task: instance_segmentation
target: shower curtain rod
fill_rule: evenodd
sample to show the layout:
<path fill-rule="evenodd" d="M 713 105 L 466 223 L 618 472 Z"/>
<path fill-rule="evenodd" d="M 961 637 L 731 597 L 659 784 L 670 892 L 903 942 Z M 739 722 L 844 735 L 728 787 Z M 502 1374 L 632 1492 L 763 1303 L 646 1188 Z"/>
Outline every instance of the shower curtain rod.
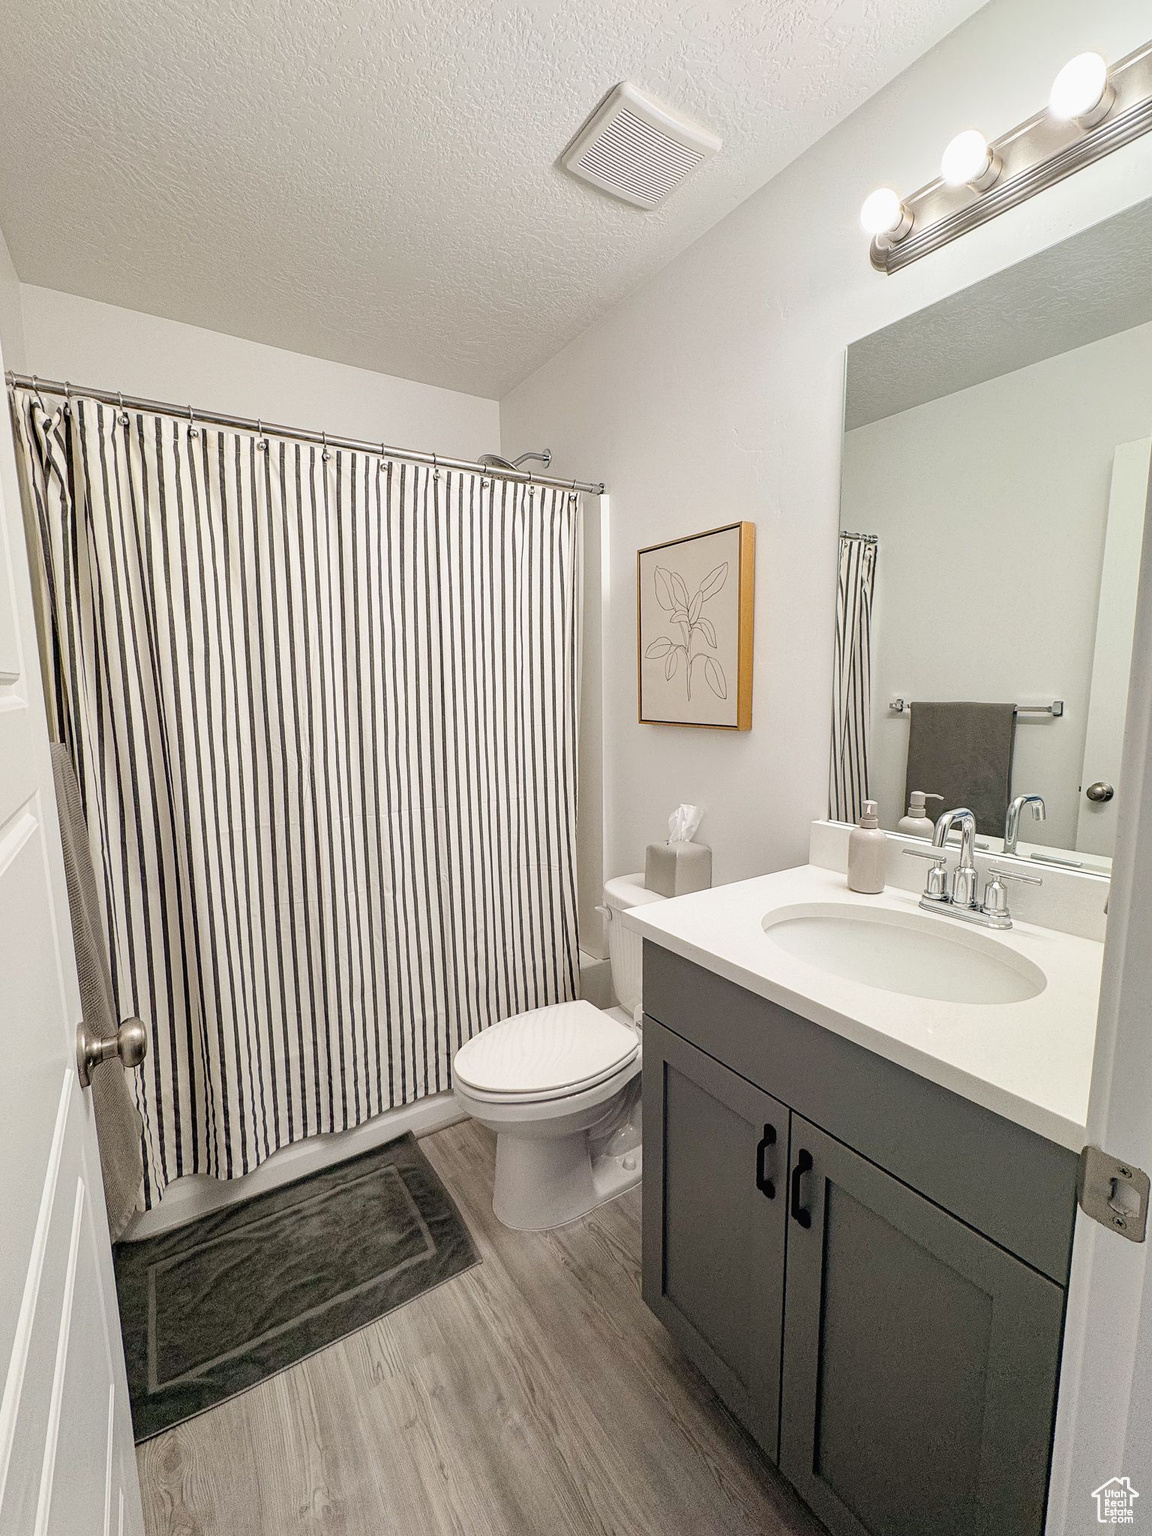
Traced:
<path fill-rule="evenodd" d="M 413 450 L 396 448 L 383 443 L 341 437 L 307 429 L 286 426 L 265 421 L 123 394 L 119 392 L 74 385 L 67 381 L 45 380 L 35 376 L 9 371 L 4 375 L 9 388 L 21 388 L 68 398 L 75 394 L 129 410 L 140 410 L 182 418 L 197 424 L 222 426 L 355 452 L 367 453 L 418 464 L 479 474 L 490 478 L 602 495 L 605 490 L 604 482 L 587 482 L 533 474 L 527 471 L 500 471 L 479 463 Z"/>

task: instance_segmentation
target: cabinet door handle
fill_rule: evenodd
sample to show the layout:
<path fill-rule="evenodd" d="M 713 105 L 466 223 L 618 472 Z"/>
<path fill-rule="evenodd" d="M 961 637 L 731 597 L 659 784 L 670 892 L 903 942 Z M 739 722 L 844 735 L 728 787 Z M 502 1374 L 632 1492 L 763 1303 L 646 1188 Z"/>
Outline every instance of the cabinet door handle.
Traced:
<path fill-rule="evenodd" d="M 775 1127 L 765 1123 L 763 1135 L 757 1146 L 756 1155 L 756 1188 L 769 1199 L 774 1199 L 776 1194 L 775 1182 L 768 1176 L 765 1167 L 765 1156 L 769 1148 L 777 1143 L 777 1133 Z"/>
<path fill-rule="evenodd" d="M 800 1150 L 791 1177 L 791 1216 L 802 1227 L 807 1228 L 811 1227 L 812 1217 L 810 1211 L 800 1204 L 801 1182 L 805 1174 L 813 1169 L 813 1160 L 811 1154 L 805 1150 Z"/>

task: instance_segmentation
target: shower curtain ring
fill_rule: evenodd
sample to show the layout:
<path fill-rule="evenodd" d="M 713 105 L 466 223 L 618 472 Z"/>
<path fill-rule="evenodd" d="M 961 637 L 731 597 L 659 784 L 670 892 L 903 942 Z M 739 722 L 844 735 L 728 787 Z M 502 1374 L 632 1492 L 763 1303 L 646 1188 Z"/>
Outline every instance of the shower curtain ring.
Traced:
<path fill-rule="evenodd" d="M 188 434 L 189 438 L 196 438 L 199 434 L 198 429 L 195 424 L 195 420 L 192 406 L 189 404 L 187 407 L 189 422 L 189 427 Z"/>
<path fill-rule="evenodd" d="M 438 456 L 434 451 L 432 455 L 433 469 L 433 479 L 438 481 L 440 477 L 440 473 L 438 465 Z"/>
<path fill-rule="evenodd" d="M 331 456 L 327 444 L 327 434 L 325 430 L 322 434 L 322 443 L 323 447 L 322 458 L 323 462 L 329 462 Z"/>
<path fill-rule="evenodd" d="M 33 390 L 40 408 L 47 413 L 47 407 L 44 401 L 38 382 L 38 376 L 32 373 L 32 378 Z"/>
<path fill-rule="evenodd" d="M 71 396 L 71 388 L 70 381 L 65 380 L 65 405 L 63 411 L 64 416 L 70 416 Z"/>
<path fill-rule="evenodd" d="M 257 418 L 257 426 L 258 438 L 256 446 L 258 451 L 266 451 L 268 446 L 267 441 L 264 435 L 264 431 L 261 418 Z"/>
<path fill-rule="evenodd" d="M 124 408 L 122 391 L 118 391 L 117 395 L 118 409 L 120 413 L 119 417 L 120 425 L 126 427 L 130 425 L 130 416 Z"/>

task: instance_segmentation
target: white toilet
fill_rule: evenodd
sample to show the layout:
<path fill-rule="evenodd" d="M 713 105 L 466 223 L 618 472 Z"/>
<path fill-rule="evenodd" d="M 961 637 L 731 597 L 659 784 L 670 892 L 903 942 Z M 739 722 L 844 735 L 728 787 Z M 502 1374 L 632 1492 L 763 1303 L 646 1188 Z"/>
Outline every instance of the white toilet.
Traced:
<path fill-rule="evenodd" d="M 497 1134 L 494 1212 L 504 1225 L 521 1230 L 542 1230 L 564 1225 L 639 1182 L 641 1175 L 640 1114 L 639 1098 L 642 940 L 619 922 L 620 911 L 664 898 L 644 888 L 642 874 L 607 881 L 604 890 L 613 986 L 620 1005 L 603 1011 L 582 1000 L 543 1007 L 502 1021 L 469 1040 L 456 1055 L 453 1067 L 454 1094 L 463 1109 Z"/>

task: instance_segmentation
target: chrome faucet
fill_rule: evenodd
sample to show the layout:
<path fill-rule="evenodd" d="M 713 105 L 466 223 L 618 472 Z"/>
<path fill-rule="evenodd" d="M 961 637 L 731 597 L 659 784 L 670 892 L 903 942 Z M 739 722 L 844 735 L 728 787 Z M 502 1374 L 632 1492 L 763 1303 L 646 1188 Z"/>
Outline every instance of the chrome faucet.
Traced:
<path fill-rule="evenodd" d="M 1038 885 L 1043 883 L 1040 878 L 992 868 L 981 900 L 979 896 L 979 881 L 974 859 L 976 825 L 974 814 L 966 807 L 943 812 L 935 823 L 932 851 L 904 849 L 905 855 L 930 860 L 931 866 L 919 905 L 924 910 L 940 912 L 959 919 L 995 929 L 1007 929 L 1013 927 L 1004 884 L 1009 881 Z M 948 881 L 947 873 L 948 835 L 958 824 L 961 836 L 959 864 Z M 1040 797 L 1021 797 L 1021 803 Z"/>
<path fill-rule="evenodd" d="M 1046 818 L 1046 809 L 1044 799 L 1038 794 L 1016 796 L 1009 806 L 1006 817 L 1003 852 L 1007 855 L 1016 855 L 1020 832 L 1022 813 L 1025 806 L 1030 806 L 1032 819 L 1043 822 Z"/>
<path fill-rule="evenodd" d="M 949 833 L 958 825 L 961 836 L 959 864 L 953 872 L 948 900 L 954 907 L 977 907 L 977 874 L 974 863 L 976 824 L 974 813 L 970 809 L 962 807 L 943 812 L 934 825 L 933 846 L 938 849 L 945 848 Z"/>

